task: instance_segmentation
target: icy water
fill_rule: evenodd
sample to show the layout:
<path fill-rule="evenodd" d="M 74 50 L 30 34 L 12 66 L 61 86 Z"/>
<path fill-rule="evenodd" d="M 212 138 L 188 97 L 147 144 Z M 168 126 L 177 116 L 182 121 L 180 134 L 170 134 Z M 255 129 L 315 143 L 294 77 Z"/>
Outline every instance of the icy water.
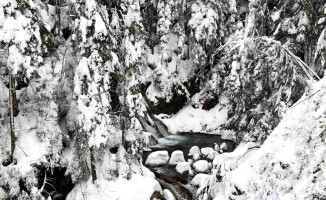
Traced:
<path fill-rule="evenodd" d="M 226 152 L 230 152 L 234 150 L 235 146 L 235 143 L 229 140 L 222 140 L 221 136 L 201 133 L 179 133 L 179 134 L 160 139 L 158 144 L 149 148 L 153 151 L 148 152 L 144 152 L 143 157 L 144 164 L 146 160 L 150 153 L 160 150 L 168 150 L 170 157 L 172 152 L 176 150 L 180 150 L 184 152 L 185 159 L 187 160 L 189 151 L 192 146 L 197 146 L 200 148 L 206 147 L 210 147 L 214 148 L 214 143 L 216 143 L 220 146 L 224 142 L 226 143 L 228 148 Z M 163 189 L 169 189 L 178 200 L 185 199 L 190 200 L 195 199 L 196 189 L 198 189 L 189 184 L 193 177 L 177 173 L 174 166 L 165 165 L 163 166 L 152 167 L 146 166 L 154 173 L 157 178 Z"/>
<path fill-rule="evenodd" d="M 180 150 L 184 152 L 185 159 L 187 160 L 187 156 L 191 147 L 193 146 L 197 146 L 200 148 L 206 147 L 210 147 L 214 148 L 214 143 L 216 143 L 220 145 L 224 142 L 226 143 L 228 148 L 226 152 L 230 152 L 234 150 L 235 146 L 234 142 L 229 140 L 225 140 L 221 139 L 221 136 L 217 135 L 201 133 L 179 133 L 179 134 L 168 136 L 167 138 L 163 138 L 159 139 L 159 143 L 154 146 L 149 147 L 153 151 L 149 152 L 144 152 L 143 157 L 143 161 L 145 162 L 149 154 L 152 152 L 160 150 L 168 150 L 170 156 L 172 152 L 176 150 Z"/>

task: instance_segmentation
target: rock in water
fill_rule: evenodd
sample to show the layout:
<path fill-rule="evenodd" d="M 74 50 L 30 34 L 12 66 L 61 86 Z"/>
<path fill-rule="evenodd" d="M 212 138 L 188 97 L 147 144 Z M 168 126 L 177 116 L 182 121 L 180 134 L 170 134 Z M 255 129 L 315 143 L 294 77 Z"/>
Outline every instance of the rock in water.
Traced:
<path fill-rule="evenodd" d="M 175 200 L 175 198 L 171 192 L 169 191 L 171 190 L 166 189 L 162 191 L 164 192 L 163 193 L 164 199 L 169 200 Z"/>
<path fill-rule="evenodd" d="M 210 169 L 210 167 L 208 161 L 204 160 L 200 160 L 196 162 L 193 165 L 195 171 L 199 173 L 208 173 Z"/>
<path fill-rule="evenodd" d="M 210 160 L 213 160 L 214 159 L 217 154 L 218 156 L 218 152 L 214 151 L 210 152 L 210 154 L 206 157 Z"/>
<path fill-rule="evenodd" d="M 227 150 L 227 145 L 224 141 L 220 146 L 220 150 L 225 151 Z"/>
<path fill-rule="evenodd" d="M 213 153 L 214 151 L 214 149 L 210 147 L 205 147 L 207 148 L 202 148 L 201 150 L 201 154 L 205 157 L 209 156 L 208 155 Z"/>
<path fill-rule="evenodd" d="M 195 153 L 193 157 L 193 160 L 196 161 L 200 159 L 200 153 Z"/>
<path fill-rule="evenodd" d="M 152 152 L 148 157 L 145 163 L 147 165 L 151 166 L 155 166 L 164 165 L 168 163 L 169 159 L 168 151 L 164 150 L 165 151 L 160 151 Z"/>
<path fill-rule="evenodd" d="M 182 151 L 178 150 L 174 151 L 171 155 L 171 157 L 169 163 L 171 165 L 176 165 L 181 162 L 185 162 L 184 155 Z"/>
<path fill-rule="evenodd" d="M 214 144 L 214 149 L 217 153 L 219 150 L 219 145 L 215 143 Z"/>
<path fill-rule="evenodd" d="M 191 180 L 190 184 L 198 187 L 205 187 L 208 183 L 211 177 L 211 175 L 205 174 L 198 174 Z"/>
<path fill-rule="evenodd" d="M 189 172 L 191 170 L 190 163 L 186 162 L 181 162 L 179 163 L 178 163 L 176 167 L 176 171 L 181 174 L 186 173 L 184 172 Z"/>
<path fill-rule="evenodd" d="M 200 150 L 198 146 L 194 146 L 190 148 L 192 149 L 189 150 L 189 152 L 188 156 L 193 156 L 197 153 L 200 154 Z"/>

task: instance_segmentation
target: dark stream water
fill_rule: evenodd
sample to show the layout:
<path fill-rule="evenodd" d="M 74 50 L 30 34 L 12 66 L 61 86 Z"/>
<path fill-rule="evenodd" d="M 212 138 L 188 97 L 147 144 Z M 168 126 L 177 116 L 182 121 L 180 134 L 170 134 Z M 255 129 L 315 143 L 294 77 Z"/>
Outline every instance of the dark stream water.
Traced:
<path fill-rule="evenodd" d="M 186 161 L 188 158 L 188 154 L 191 147 L 196 146 L 200 148 L 206 147 L 210 147 L 214 148 L 214 142 L 220 146 L 224 141 L 226 143 L 228 148 L 226 152 L 230 152 L 234 150 L 235 146 L 235 142 L 228 140 L 222 140 L 221 136 L 209 134 L 199 133 L 180 133 L 178 134 L 169 136 L 165 138 L 160 139 L 158 144 L 149 148 L 153 151 L 143 153 L 143 162 L 145 162 L 149 154 L 156 151 L 163 150 L 167 150 L 170 156 L 173 151 L 178 150 L 183 151 Z M 147 166 L 156 176 L 163 189 L 169 189 L 174 195 L 178 199 L 195 199 L 196 189 L 189 184 L 193 177 L 177 173 L 174 166 L 166 165 L 162 166 L 153 167 Z"/>
<path fill-rule="evenodd" d="M 143 161 L 145 162 L 148 156 L 151 152 L 154 152 L 160 150 L 168 150 L 170 156 L 172 152 L 176 150 L 180 150 L 184 152 L 185 159 L 187 160 L 187 156 L 191 147 L 193 146 L 197 146 L 200 148 L 206 147 L 210 147 L 214 148 L 214 143 L 216 143 L 220 145 L 224 142 L 226 143 L 228 148 L 226 152 L 230 152 L 234 150 L 235 146 L 234 142 L 230 140 L 224 140 L 218 135 L 209 134 L 201 133 L 179 133 L 179 134 L 168 136 L 167 138 L 163 138 L 159 139 L 159 144 L 158 144 L 149 148 L 153 151 L 149 152 L 144 152 L 143 155 Z"/>

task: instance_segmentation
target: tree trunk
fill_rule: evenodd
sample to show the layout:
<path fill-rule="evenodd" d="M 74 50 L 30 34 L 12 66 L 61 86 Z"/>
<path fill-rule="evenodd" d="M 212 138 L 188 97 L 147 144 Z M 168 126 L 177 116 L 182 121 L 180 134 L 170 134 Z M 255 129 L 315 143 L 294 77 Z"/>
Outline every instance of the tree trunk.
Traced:
<path fill-rule="evenodd" d="M 55 35 L 56 35 L 60 36 L 61 22 L 61 0 L 56 0 L 56 13 L 57 17 L 55 26 L 56 26 Z"/>
<path fill-rule="evenodd" d="M 92 146 L 90 149 L 90 155 L 91 165 L 91 169 L 92 181 L 93 183 L 97 180 L 96 169 L 95 164 L 94 151 Z"/>
<path fill-rule="evenodd" d="M 9 77 L 9 99 L 10 117 L 10 124 L 11 142 L 11 158 L 13 161 L 13 157 L 15 149 L 15 143 L 16 141 L 14 129 L 14 99 L 16 95 L 15 94 L 14 90 L 15 90 L 13 77 L 11 74 Z"/>
<path fill-rule="evenodd" d="M 125 76 L 126 78 L 126 70 L 125 68 L 124 74 L 123 91 L 123 102 L 122 109 L 121 122 L 122 138 L 122 145 L 126 150 L 126 137 L 125 139 L 126 131 L 126 125 L 127 109 L 127 105 L 126 101 L 127 91 L 126 86 L 127 88 L 127 82 Z"/>
<path fill-rule="evenodd" d="M 122 136 L 122 145 L 125 149 L 125 120 L 123 115 L 121 121 Z"/>

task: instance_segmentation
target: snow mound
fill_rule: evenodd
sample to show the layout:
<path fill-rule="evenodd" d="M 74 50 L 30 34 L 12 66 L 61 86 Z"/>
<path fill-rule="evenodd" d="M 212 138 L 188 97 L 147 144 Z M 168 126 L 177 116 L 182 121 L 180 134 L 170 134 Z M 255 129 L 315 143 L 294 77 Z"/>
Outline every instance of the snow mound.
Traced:
<path fill-rule="evenodd" d="M 193 157 L 193 160 L 196 161 L 200 159 L 200 153 L 195 153 Z"/>
<path fill-rule="evenodd" d="M 181 174 L 185 173 L 186 172 L 191 170 L 190 163 L 186 162 L 182 162 L 178 163 L 176 167 L 176 171 Z"/>
<path fill-rule="evenodd" d="M 163 193 L 164 199 L 169 200 L 175 200 L 175 198 L 171 192 L 169 191 L 171 190 L 166 189 L 162 191 L 164 192 Z"/>
<path fill-rule="evenodd" d="M 152 152 L 148 157 L 145 163 L 147 165 L 151 166 L 155 166 L 164 165 L 168 163 L 169 159 L 168 151 L 155 151 L 157 152 Z"/>
<path fill-rule="evenodd" d="M 184 155 L 182 151 L 178 150 L 176 151 L 175 151 L 171 154 L 171 158 L 169 162 L 170 165 L 176 165 L 181 162 L 185 162 Z"/>
<path fill-rule="evenodd" d="M 211 177 L 210 175 L 204 174 L 198 174 L 191 180 L 190 184 L 197 187 L 205 187 L 208 183 Z"/>
<path fill-rule="evenodd" d="M 208 111 L 198 108 L 199 109 L 194 108 L 189 104 L 182 109 L 175 115 L 170 118 L 165 119 L 161 118 L 165 125 L 166 124 L 168 128 L 171 133 L 175 134 L 179 132 L 213 132 L 217 130 L 226 122 L 227 119 L 228 107 L 224 105 L 228 103 L 226 99 L 222 99 L 220 104 L 217 105 L 213 108 Z M 161 116 L 156 116 L 159 117 Z"/>
<path fill-rule="evenodd" d="M 196 162 L 193 165 L 195 171 L 199 173 L 205 173 L 209 172 L 210 168 L 210 166 L 208 162 L 209 161 L 204 160 L 200 160 Z"/>
<path fill-rule="evenodd" d="M 214 152 L 214 149 L 210 147 L 206 147 L 201 149 L 201 154 L 206 157 L 210 154 Z"/>
<path fill-rule="evenodd" d="M 225 151 L 227 150 L 227 145 L 224 141 L 220 146 L 220 150 Z"/>
<path fill-rule="evenodd" d="M 197 152 L 199 155 L 200 151 L 200 150 L 198 146 L 194 146 L 190 148 L 192 149 L 189 150 L 189 154 L 188 155 L 190 156 L 194 156 Z"/>

